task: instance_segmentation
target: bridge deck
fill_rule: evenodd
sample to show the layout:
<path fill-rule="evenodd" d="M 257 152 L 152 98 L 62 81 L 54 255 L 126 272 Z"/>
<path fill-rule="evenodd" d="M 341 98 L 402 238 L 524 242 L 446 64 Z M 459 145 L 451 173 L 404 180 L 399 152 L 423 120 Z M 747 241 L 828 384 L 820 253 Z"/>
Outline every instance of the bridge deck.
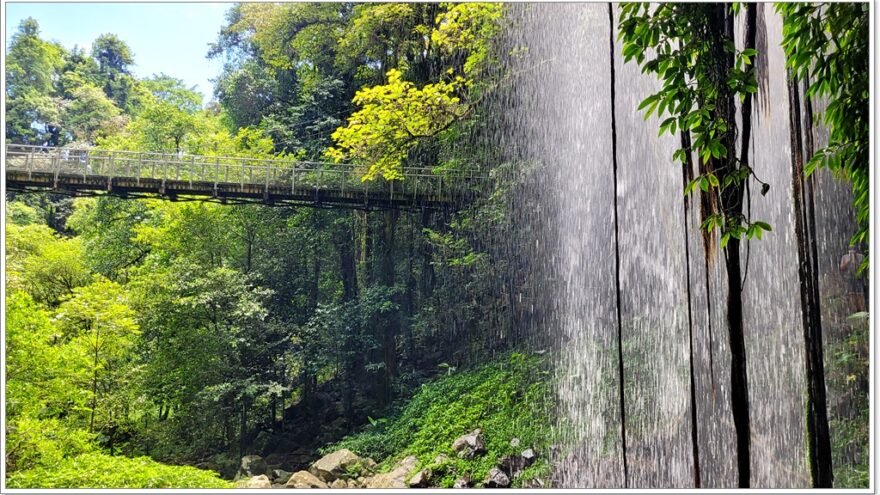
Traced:
<path fill-rule="evenodd" d="M 407 208 L 416 207 L 441 208 L 466 200 L 476 194 L 486 177 L 473 171 L 458 171 L 453 174 L 435 175 L 430 169 L 407 167 L 402 170 L 406 179 L 398 181 L 361 181 L 366 168 L 356 165 L 313 162 L 102 150 L 92 149 L 80 150 L 23 145 L 6 145 L 6 183 L 9 190 L 52 190 L 77 194 L 108 194 L 125 197 L 160 196 L 175 199 L 187 198 L 222 201 L 259 201 L 276 204 L 292 203 L 355 208 Z"/>

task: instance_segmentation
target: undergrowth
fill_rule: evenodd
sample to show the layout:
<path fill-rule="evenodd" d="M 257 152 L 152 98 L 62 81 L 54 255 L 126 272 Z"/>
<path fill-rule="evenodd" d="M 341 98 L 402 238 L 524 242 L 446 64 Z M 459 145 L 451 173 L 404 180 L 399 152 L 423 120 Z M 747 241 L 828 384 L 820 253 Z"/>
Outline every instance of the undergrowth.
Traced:
<path fill-rule="evenodd" d="M 66 458 L 53 467 L 41 467 L 12 473 L 7 479 L 7 488 L 179 488 L 231 488 L 233 484 L 219 478 L 216 473 L 187 466 L 172 466 L 159 463 L 147 457 L 130 458 L 119 456 L 111 456 L 99 453 L 87 453 L 71 458 Z"/>
<path fill-rule="evenodd" d="M 550 420 L 553 404 L 547 359 L 542 356 L 511 353 L 482 366 L 461 370 L 448 369 L 448 374 L 422 385 L 409 402 L 401 406 L 387 418 L 372 421 L 363 431 L 322 449 L 325 454 L 345 447 L 360 455 L 379 460 L 381 469 L 390 470 L 394 463 L 408 455 L 418 456 L 420 467 L 432 470 L 431 483 L 450 488 L 456 479 L 463 476 L 470 477 L 479 487 L 489 469 L 498 465 L 503 456 L 518 454 L 531 446 L 538 454 L 538 460 L 512 480 L 515 487 L 527 479 L 544 478 L 549 474 L 548 449 L 552 442 Z M 487 453 L 469 460 L 460 458 L 451 450 L 453 440 L 477 428 L 483 431 Z M 448 456 L 448 460 L 439 464 L 432 462 L 441 454 Z M 510 445 L 513 438 L 520 439 L 518 447 Z"/>

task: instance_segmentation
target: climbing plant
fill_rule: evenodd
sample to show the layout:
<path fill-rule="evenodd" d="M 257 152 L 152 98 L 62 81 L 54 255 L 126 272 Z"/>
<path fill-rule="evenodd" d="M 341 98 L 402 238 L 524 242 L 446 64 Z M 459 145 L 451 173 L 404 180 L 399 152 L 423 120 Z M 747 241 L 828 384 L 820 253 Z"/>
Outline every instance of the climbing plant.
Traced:
<path fill-rule="evenodd" d="M 851 245 L 867 244 L 869 240 L 869 211 L 870 207 L 869 174 L 869 5 L 859 3 L 836 3 L 820 4 L 798 3 L 778 3 L 775 8 L 783 17 L 783 46 L 788 64 L 797 77 L 809 82 L 805 97 L 826 98 L 827 104 L 822 119 L 829 132 L 828 143 L 810 158 L 806 168 L 808 174 L 821 167 L 840 173 L 851 181 L 858 229 L 851 239 Z M 864 271 L 869 262 L 867 252 L 860 269 Z"/>
<path fill-rule="evenodd" d="M 684 146 L 674 152 L 673 159 L 685 164 L 692 152 L 709 167 L 701 167 L 701 173 L 687 183 L 684 193 L 688 195 L 701 190 L 710 198 L 711 213 L 704 216 L 702 227 L 710 232 L 718 229 L 721 234 L 721 248 L 725 247 L 731 238 L 759 238 L 772 228 L 765 222 L 752 220 L 727 192 L 747 186 L 750 177 L 761 183 L 761 193 L 766 194 L 770 186 L 760 181 L 747 161 L 747 155 L 737 158 L 734 151 L 737 132 L 732 98 L 737 97 L 742 101 L 757 90 L 752 61 L 757 54 L 754 48 L 737 49 L 731 36 L 726 34 L 717 17 L 717 6 L 708 4 L 658 4 L 627 3 L 621 6 L 619 36 L 623 43 L 624 62 L 635 60 L 642 68 L 642 72 L 656 75 L 662 83 L 661 88 L 640 102 L 639 110 L 645 110 L 645 120 L 655 113 L 659 117 L 667 116 L 660 124 L 660 135 L 667 133 L 674 135 L 678 130 L 691 134 L 690 147 Z M 734 14 L 740 9 L 735 4 L 731 9 Z"/>

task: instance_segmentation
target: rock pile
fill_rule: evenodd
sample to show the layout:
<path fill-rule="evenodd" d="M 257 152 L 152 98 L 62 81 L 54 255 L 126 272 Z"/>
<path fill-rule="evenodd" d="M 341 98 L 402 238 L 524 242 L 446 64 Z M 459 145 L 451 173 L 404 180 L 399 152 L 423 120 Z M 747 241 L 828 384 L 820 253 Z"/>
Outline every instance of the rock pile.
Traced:
<path fill-rule="evenodd" d="M 440 474 L 455 473 L 452 463 L 453 459 L 445 454 L 438 455 L 431 464 L 421 468 L 419 459 L 415 456 L 409 456 L 397 462 L 389 472 L 376 473 L 377 465 L 372 459 L 360 457 L 348 449 L 341 449 L 324 456 L 305 469 L 291 473 L 282 469 L 270 469 L 261 457 L 253 455 L 243 457 L 236 479 L 236 488 L 276 488 L 299 489 L 331 488 L 338 489 L 366 488 L 375 489 L 406 488 L 427 488 L 436 486 Z M 490 469 L 484 479 L 474 480 L 469 473 L 461 473 L 454 483 L 454 488 L 467 488 L 481 485 L 487 488 L 510 488 L 513 479 L 536 461 L 537 455 L 534 449 L 528 447 L 519 454 L 503 457 L 497 466 Z M 451 449 L 460 459 L 473 459 L 487 453 L 485 440 L 479 428 L 472 432 L 461 436 L 452 443 Z M 523 480 L 523 487 L 544 486 L 540 480 Z M 513 439 L 510 446 L 517 447 L 520 440 Z"/>

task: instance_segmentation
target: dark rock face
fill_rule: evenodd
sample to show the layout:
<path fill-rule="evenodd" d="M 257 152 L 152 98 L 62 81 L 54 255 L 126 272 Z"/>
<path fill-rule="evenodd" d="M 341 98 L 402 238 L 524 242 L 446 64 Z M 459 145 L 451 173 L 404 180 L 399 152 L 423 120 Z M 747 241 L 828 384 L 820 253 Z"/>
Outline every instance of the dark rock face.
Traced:
<path fill-rule="evenodd" d="M 484 484 L 487 488 L 506 488 L 510 486 L 510 478 L 500 469 L 496 467 L 489 470 L 485 479 Z"/>
<path fill-rule="evenodd" d="M 456 439 L 452 445 L 452 450 L 456 452 L 460 458 L 471 459 L 478 455 L 482 455 L 486 453 L 485 441 L 484 440 L 480 429 L 476 429 L 472 433 L 464 435 Z"/>

